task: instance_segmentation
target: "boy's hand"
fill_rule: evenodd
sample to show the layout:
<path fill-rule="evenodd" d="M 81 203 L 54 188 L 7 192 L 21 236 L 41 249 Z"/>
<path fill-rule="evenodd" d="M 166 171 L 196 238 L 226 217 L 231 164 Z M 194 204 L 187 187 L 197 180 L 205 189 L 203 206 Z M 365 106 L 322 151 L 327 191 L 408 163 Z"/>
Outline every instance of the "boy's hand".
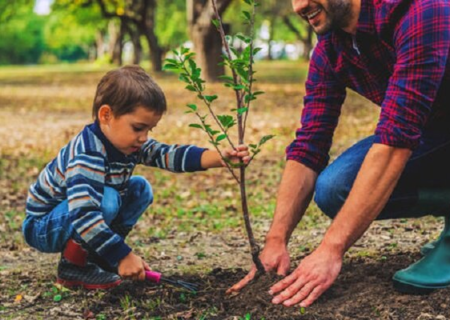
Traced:
<path fill-rule="evenodd" d="M 123 279 L 140 280 L 142 281 L 145 280 L 145 270 L 150 270 L 148 264 L 140 257 L 136 255 L 131 251 L 127 256 L 120 261 L 118 269 L 119 277 L 120 275 Z"/>
<path fill-rule="evenodd" d="M 248 147 L 245 145 L 238 145 L 235 150 L 234 150 L 230 148 L 224 149 L 222 153 L 224 157 L 228 159 L 232 162 L 235 163 L 239 163 L 241 159 L 246 164 L 248 164 L 251 158 L 248 151 Z M 225 168 L 226 165 L 224 161 L 222 160 L 222 164 Z"/>

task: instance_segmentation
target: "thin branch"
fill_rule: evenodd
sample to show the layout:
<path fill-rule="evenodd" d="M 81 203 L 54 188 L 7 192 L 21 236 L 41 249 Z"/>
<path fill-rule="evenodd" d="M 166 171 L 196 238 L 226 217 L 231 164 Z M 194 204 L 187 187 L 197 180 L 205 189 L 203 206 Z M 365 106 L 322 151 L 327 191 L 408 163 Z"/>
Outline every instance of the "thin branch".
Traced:
<path fill-rule="evenodd" d="M 223 24 L 217 7 L 216 0 L 211 0 L 216 16 L 217 21 L 218 19 L 219 25 L 218 30 L 221 36 L 222 42 L 225 48 L 226 53 L 228 58 L 231 64 L 232 57 L 229 45 L 226 40 L 226 36 L 224 32 Z M 238 114 L 237 116 L 238 120 L 239 142 L 239 144 L 243 144 L 242 119 L 242 115 Z M 234 89 L 238 105 L 237 104 L 237 109 L 240 109 L 242 106 L 242 99 L 240 96 L 240 90 Z M 232 72 L 233 80 L 234 84 L 237 85 L 239 84 L 237 75 L 236 71 L 232 68 L 230 68 Z"/>
<path fill-rule="evenodd" d="M 248 71 L 249 75 L 249 80 L 248 78 L 249 84 L 248 93 L 250 96 L 252 92 L 253 76 L 253 63 L 254 63 L 253 59 L 254 59 L 253 55 L 254 35 L 254 24 L 256 11 L 255 6 L 253 3 L 252 10 L 252 15 L 250 25 L 251 25 L 250 32 L 250 38 L 251 40 L 249 46 L 250 46 L 249 69 Z M 247 103 L 247 110 L 244 117 L 243 131 L 245 136 L 247 117 L 248 119 L 248 114 L 250 110 L 250 106 L 252 99 L 251 101 L 250 97 Z"/>
<path fill-rule="evenodd" d="M 226 131 L 213 111 L 211 107 L 211 103 L 207 100 L 206 99 L 202 92 L 203 91 L 197 84 L 197 83 L 192 80 L 192 76 L 188 77 L 191 83 L 189 84 L 193 85 L 196 90 L 198 94 L 206 105 L 210 113 L 222 132 L 226 134 Z M 183 70 L 189 75 L 193 75 L 189 72 L 189 70 L 185 65 L 186 60 L 181 60 L 181 58 L 179 59 L 183 66 Z M 226 138 L 230 145 L 235 151 L 237 149 L 236 148 L 230 138 L 226 135 Z"/>
<path fill-rule="evenodd" d="M 224 161 L 224 164 L 225 162 L 227 168 L 237 182 L 237 183 L 241 183 L 239 179 L 231 167 L 228 162 Z M 225 159 L 221 151 L 216 144 L 213 143 L 213 145 L 219 154 L 221 158 L 221 159 Z M 205 128 L 206 128 L 206 124 L 201 115 L 197 112 L 195 112 L 195 113 L 202 123 L 204 127 Z M 212 142 L 214 141 L 214 138 L 212 134 L 205 129 L 205 131 L 208 135 Z"/>

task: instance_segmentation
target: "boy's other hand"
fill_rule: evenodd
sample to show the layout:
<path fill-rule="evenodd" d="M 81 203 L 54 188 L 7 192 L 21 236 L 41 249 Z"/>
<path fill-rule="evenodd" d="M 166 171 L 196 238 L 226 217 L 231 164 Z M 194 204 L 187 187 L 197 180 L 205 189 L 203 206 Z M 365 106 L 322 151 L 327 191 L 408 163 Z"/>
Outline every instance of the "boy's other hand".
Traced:
<path fill-rule="evenodd" d="M 251 158 L 248 150 L 248 146 L 244 145 L 237 145 L 236 150 L 229 148 L 223 150 L 223 156 L 231 161 L 231 162 L 235 163 L 239 163 L 241 159 L 246 164 L 248 164 Z M 225 167 L 226 165 L 224 161 L 222 161 L 222 165 Z"/>
<path fill-rule="evenodd" d="M 140 257 L 136 255 L 131 251 L 127 256 L 120 261 L 118 269 L 119 276 L 120 276 L 124 279 L 137 280 L 141 280 L 141 281 L 145 280 L 145 270 L 150 270 L 150 269 L 146 262 Z"/>

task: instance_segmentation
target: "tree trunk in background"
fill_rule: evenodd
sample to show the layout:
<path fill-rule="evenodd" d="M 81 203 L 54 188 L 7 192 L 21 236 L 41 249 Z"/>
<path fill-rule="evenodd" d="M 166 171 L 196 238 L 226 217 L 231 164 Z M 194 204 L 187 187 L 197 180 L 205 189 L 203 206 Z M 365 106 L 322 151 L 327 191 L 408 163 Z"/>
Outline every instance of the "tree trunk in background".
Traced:
<path fill-rule="evenodd" d="M 124 14 L 118 15 L 116 11 L 108 11 L 106 0 L 96 0 L 96 3 L 100 6 L 103 16 L 109 18 L 119 18 L 127 23 L 136 27 L 139 34 L 145 36 L 150 49 L 150 60 L 152 64 L 152 68 L 154 72 L 160 72 L 162 68 L 163 49 L 159 46 L 157 37 L 154 30 L 155 26 L 155 13 L 157 4 L 156 0 L 127 0 L 125 3 Z M 140 53 L 135 57 L 135 61 L 140 60 Z M 140 45 L 136 45 L 135 49 L 141 49 Z"/>
<path fill-rule="evenodd" d="M 211 0 L 187 0 L 187 15 L 190 37 L 194 46 L 193 50 L 196 52 L 196 62 L 202 70 L 202 75 L 205 80 L 210 81 L 217 81 L 219 76 L 224 74 L 225 71 L 224 66 L 217 65 L 224 60 L 221 58 L 222 50 L 222 42 L 219 33 L 211 21 L 215 18 Z M 219 13 L 222 15 L 231 2 L 233 0 L 216 0 Z"/>
<path fill-rule="evenodd" d="M 98 31 L 97 30 L 95 39 L 96 53 L 96 59 L 101 59 L 103 56 L 105 52 L 104 51 L 104 36 L 102 32 Z"/>
<path fill-rule="evenodd" d="M 163 50 L 158 43 L 158 39 L 156 35 L 154 30 L 155 26 L 155 13 L 157 4 L 155 0 L 143 0 L 143 6 L 141 9 L 141 19 L 139 20 L 138 27 L 141 34 L 144 35 L 148 43 L 150 50 L 150 59 L 152 66 L 152 70 L 155 72 L 162 72 L 162 66 Z"/>
<path fill-rule="evenodd" d="M 123 47 L 124 36 L 125 30 L 124 21 L 121 19 L 119 28 L 112 20 L 108 25 L 108 29 L 110 37 L 109 46 L 109 50 L 111 59 L 111 63 L 115 64 L 122 67 L 123 61 L 122 57 Z"/>
<path fill-rule="evenodd" d="M 140 37 L 141 35 L 138 28 L 134 24 L 130 23 L 126 23 L 124 24 L 125 30 L 125 34 L 126 32 L 129 36 L 133 46 L 133 58 L 132 63 L 138 65 L 136 64 L 140 64 L 142 57 L 142 47 Z"/>
<path fill-rule="evenodd" d="M 303 43 L 304 47 L 304 51 L 302 55 L 302 57 L 309 61 L 310 57 L 310 53 L 313 48 L 313 30 L 312 26 L 308 24 L 306 27 L 307 29 L 307 34 L 306 36 L 302 36 L 301 32 L 297 28 L 291 21 L 289 17 L 290 16 L 283 16 L 283 21 L 288 28 L 294 33 L 299 40 Z"/>
<path fill-rule="evenodd" d="M 307 36 L 303 42 L 304 43 L 304 47 L 303 58 L 309 61 L 310 59 L 310 54 L 313 49 L 313 41 L 312 43 L 313 35 L 313 30 L 312 26 L 308 24 Z"/>
<path fill-rule="evenodd" d="M 138 64 L 141 62 L 142 54 L 142 47 L 140 39 L 140 34 L 138 30 L 133 30 L 130 35 L 130 38 L 132 42 L 133 46 L 133 64 Z"/>

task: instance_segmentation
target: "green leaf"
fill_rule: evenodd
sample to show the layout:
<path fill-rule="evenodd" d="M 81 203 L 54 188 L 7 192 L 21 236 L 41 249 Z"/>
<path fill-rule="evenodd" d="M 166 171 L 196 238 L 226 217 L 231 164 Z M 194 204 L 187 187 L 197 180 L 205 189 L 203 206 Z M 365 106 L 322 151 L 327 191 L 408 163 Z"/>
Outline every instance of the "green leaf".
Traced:
<path fill-rule="evenodd" d="M 276 135 L 265 135 L 267 136 L 263 136 L 260 141 L 259 144 L 259 146 L 261 146 L 268 141 L 274 137 Z"/>
<path fill-rule="evenodd" d="M 58 294 L 53 297 L 53 301 L 58 302 L 62 300 L 62 295 Z"/>
<path fill-rule="evenodd" d="M 219 97 L 216 95 L 206 95 L 204 96 L 205 100 L 208 100 L 206 101 L 211 102 L 217 99 Z"/>
<path fill-rule="evenodd" d="M 218 115 L 217 117 L 222 126 L 226 129 L 230 128 L 236 124 L 236 121 L 233 116 L 229 115 Z"/>
<path fill-rule="evenodd" d="M 197 89 L 192 85 L 187 85 L 185 88 L 190 91 L 197 92 Z"/>
<path fill-rule="evenodd" d="M 203 130 L 204 128 L 203 129 L 202 125 L 198 124 L 189 124 L 189 127 L 201 129 Z"/>
<path fill-rule="evenodd" d="M 241 90 L 246 88 L 246 86 L 242 85 L 237 85 L 232 87 L 234 88 L 232 89 L 237 90 Z"/>
<path fill-rule="evenodd" d="M 255 91 L 257 92 L 253 92 L 253 95 L 257 96 L 258 95 L 264 94 L 266 92 L 262 91 Z"/>
<path fill-rule="evenodd" d="M 257 148 L 257 145 L 253 144 L 249 144 L 249 147 L 253 149 Z"/>
<path fill-rule="evenodd" d="M 189 65 L 192 73 L 196 73 L 195 72 L 197 68 L 197 66 L 194 60 L 188 60 Z"/>
<path fill-rule="evenodd" d="M 165 64 L 163 67 L 163 70 L 178 70 L 179 68 L 179 66 L 178 65 L 167 63 L 169 64 Z"/>
<path fill-rule="evenodd" d="M 223 76 L 219 76 L 218 78 L 224 80 L 230 81 L 232 82 L 234 81 L 233 77 L 225 75 L 221 75 Z"/>
<path fill-rule="evenodd" d="M 178 61 L 174 59 L 171 59 L 167 58 L 164 60 L 168 63 L 174 64 L 178 64 Z"/>
<path fill-rule="evenodd" d="M 251 15 L 248 11 L 244 11 L 242 12 L 246 20 L 251 21 Z"/>
<path fill-rule="evenodd" d="M 218 19 L 212 19 L 212 22 L 215 27 L 218 28 L 220 27 L 220 23 Z"/>
<path fill-rule="evenodd" d="M 191 110 L 195 112 L 196 110 L 197 112 L 197 105 L 193 104 L 187 104 L 187 107 L 191 109 Z"/>
<path fill-rule="evenodd" d="M 184 73 L 181 73 L 179 77 L 179 81 L 180 80 L 186 83 L 190 83 L 190 81 L 188 75 Z"/>
<path fill-rule="evenodd" d="M 261 47 L 257 47 L 253 49 L 253 55 L 255 55 L 260 51 L 263 49 Z"/>
<path fill-rule="evenodd" d="M 245 108 L 241 108 L 237 109 L 237 113 L 240 115 L 241 115 L 246 112 L 248 111 L 248 107 L 243 107 Z"/>
<path fill-rule="evenodd" d="M 216 142 L 219 142 L 227 138 L 227 134 L 222 134 L 218 136 L 216 140 Z"/>
<path fill-rule="evenodd" d="M 195 55 L 195 53 L 193 52 L 191 52 L 187 54 L 186 53 L 185 58 L 187 60 L 192 59 Z"/>

